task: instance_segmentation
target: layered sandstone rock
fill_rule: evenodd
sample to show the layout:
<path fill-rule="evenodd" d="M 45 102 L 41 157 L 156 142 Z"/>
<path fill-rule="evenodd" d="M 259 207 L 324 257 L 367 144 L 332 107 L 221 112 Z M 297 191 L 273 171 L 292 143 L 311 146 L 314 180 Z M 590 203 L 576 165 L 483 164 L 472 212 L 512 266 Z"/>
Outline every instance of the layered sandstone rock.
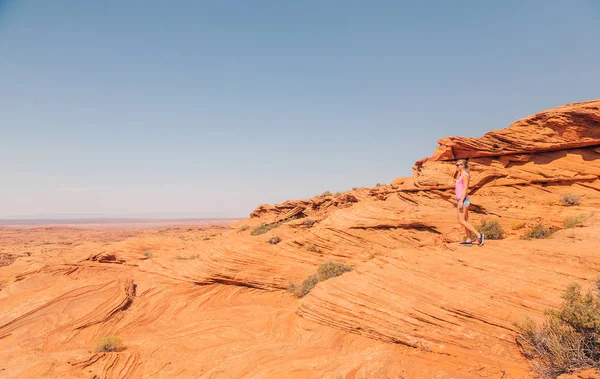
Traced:
<path fill-rule="evenodd" d="M 397 179 L 389 185 L 357 189 L 341 194 L 260 206 L 245 220 L 224 228 L 173 228 L 160 230 L 106 231 L 63 229 L 0 229 L 0 378 L 80 378 L 147 378 L 195 377 L 202 378 L 529 378 L 531 369 L 514 344 L 514 323 L 528 315 L 540 319 L 546 307 L 560 304 L 560 294 L 569 283 L 594 279 L 599 273 L 600 207 L 600 100 L 560 107 L 525 118 L 505 129 L 477 138 L 443 138 L 433 156 L 415 163 L 413 177 Z M 457 225 L 452 176 L 455 158 L 469 158 L 472 171 L 472 220 L 475 225 L 484 219 L 499 221 L 506 231 L 505 240 L 487 242 L 483 248 L 458 249 L 462 231 Z M 305 298 L 299 300 L 285 290 L 290 283 L 299 284 L 329 259 L 353 266 L 354 271 L 318 284 Z M 528 227 L 540 223 L 561 229 L 564 217 L 586 215 L 587 220 L 575 228 L 561 230 L 547 240 L 524 241 L 519 238 Z M 111 353 L 94 352 L 93 341 L 112 334 L 123 338 L 124 349 Z M 565 193 L 578 195 L 581 204 L 567 207 L 560 200 Z M 272 229 L 257 235 L 255 228 L 266 225 Z M 282 239 L 278 244 L 267 243 L 274 235 Z"/>
<path fill-rule="evenodd" d="M 448 137 L 439 141 L 440 146 L 433 155 L 433 160 L 452 160 L 461 158 L 492 157 L 526 154 L 594 146 L 600 145 L 600 103 L 598 100 L 571 104 L 540 112 L 515 122 L 506 129 L 488 132 L 481 138 Z"/>

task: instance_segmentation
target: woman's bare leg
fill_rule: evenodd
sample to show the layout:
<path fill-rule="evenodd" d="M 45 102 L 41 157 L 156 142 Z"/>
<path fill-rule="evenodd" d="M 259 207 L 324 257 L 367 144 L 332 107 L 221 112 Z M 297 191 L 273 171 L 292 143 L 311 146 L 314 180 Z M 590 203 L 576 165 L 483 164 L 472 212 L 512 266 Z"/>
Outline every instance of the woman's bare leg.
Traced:
<path fill-rule="evenodd" d="M 465 232 L 468 241 L 473 241 L 474 239 L 471 231 L 465 226 L 464 227 Z M 467 207 L 463 207 L 465 216 L 464 217 L 466 222 L 468 222 L 469 218 L 469 212 Z M 477 236 L 478 235 L 475 235 L 475 239 Z"/>
<path fill-rule="evenodd" d="M 464 206 L 462 209 L 458 207 L 458 212 L 459 222 L 466 230 L 472 232 L 475 236 L 479 236 L 479 232 L 467 221 L 465 219 L 465 215 L 467 211 L 467 210 Z"/>
<path fill-rule="evenodd" d="M 472 241 L 471 236 L 471 232 L 464 224 L 463 213 L 465 209 L 464 206 L 462 212 L 457 206 L 457 220 L 460 225 L 463 226 L 466 237 L 465 241 Z"/>

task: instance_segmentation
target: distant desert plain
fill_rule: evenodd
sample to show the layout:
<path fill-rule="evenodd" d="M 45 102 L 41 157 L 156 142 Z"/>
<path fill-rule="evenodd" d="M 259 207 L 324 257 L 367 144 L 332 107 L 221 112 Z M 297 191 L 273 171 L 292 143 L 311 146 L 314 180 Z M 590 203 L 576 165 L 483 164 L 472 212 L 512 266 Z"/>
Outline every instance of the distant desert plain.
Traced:
<path fill-rule="evenodd" d="M 547 309 L 560 306 L 565 289 L 574 282 L 587 288 L 600 272 L 600 99 L 542 111 L 480 138 L 449 137 L 441 139 L 432 156 L 414 163 L 412 177 L 396 179 L 391 183 L 257 207 L 246 220 L 128 220 L 6 221 L 0 228 L 0 378 L 466 378 L 530 378 L 538 375 L 518 344 L 516 324 L 528 318 L 541 322 Z M 472 224 L 495 223 L 503 229 L 496 239 L 489 238 L 483 247 L 458 247 L 464 233 L 457 222 L 453 175 L 458 158 L 468 158 L 471 169 Z M 595 371 L 564 373 L 562 378 L 597 378 Z"/>
<path fill-rule="evenodd" d="M 191 225 L 196 226 L 211 226 L 228 225 L 235 221 L 239 221 L 239 218 L 167 218 L 162 219 L 150 218 L 68 218 L 63 219 L 59 218 L 48 218 L 40 219 L 24 218 L 22 219 L 0 219 L 0 227 L 30 228 L 49 227 L 96 229 L 100 230 L 105 229 L 129 229 L 170 227 Z"/>

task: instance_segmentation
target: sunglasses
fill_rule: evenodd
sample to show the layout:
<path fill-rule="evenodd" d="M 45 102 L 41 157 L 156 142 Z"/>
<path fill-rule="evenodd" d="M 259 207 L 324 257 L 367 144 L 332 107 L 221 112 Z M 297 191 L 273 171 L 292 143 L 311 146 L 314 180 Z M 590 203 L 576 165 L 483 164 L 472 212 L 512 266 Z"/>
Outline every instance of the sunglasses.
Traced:
<path fill-rule="evenodd" d="M 462 166 L 464 165 L 462 164 L 456 164 L 457 167 Z"/>

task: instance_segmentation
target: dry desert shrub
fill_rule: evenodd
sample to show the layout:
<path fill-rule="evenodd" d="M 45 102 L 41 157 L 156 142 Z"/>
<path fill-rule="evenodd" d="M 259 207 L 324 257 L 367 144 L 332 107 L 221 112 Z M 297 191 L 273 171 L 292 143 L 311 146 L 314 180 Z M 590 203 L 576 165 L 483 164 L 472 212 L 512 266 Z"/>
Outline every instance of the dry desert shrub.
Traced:
<path fill-rule="evenodd" d="M 153 259 L 154 257 L 153 253 L 149 251 L 147 251 L 143 253 L 144 257 L 147 259 Z"/>
<path fill-rule="evenodd" d="M 592 216 L 588 214 L 579 214 L 581 215 L 570 216 L 563 219 L 563 224 L 565 228 L 572 228 L 584 222 Z"/>
<path fill-rule="evenodd" d="M 546 226 L 542 224 L 538 224 L 529 229 L 522 237 L 522 239 L 543 239 L 548 238 L 552 235 L 553 231 L 549 228 Z"/>
<path fill-rule="evenodd" d="M 281 238 L 278 236 L 275 236 L 271 237 L 268 241 L 268 243 L 273 244 L 279 244 L 277 243 L 281 242 Z"/>
<path fill-rule="evenodd" d="M 331 261 L 320 265 L 317 270 L 317 273 L 309 276 L 299 287 L 292 283 L 288 288 L 288 290 L 300 298 L 306 296 L 318 283 L 334 277 L 339 276 L 346 272 L 352 271 L 352 268 L 342 263 Z"/>
<path fill-rule="evenodd" d="M 306 279 L 302 282 L 301 286 L 297 287 L 292 283 L 288 288 L 288 292 L 289 291 L 293 293 L 298 297 L 300 298 L 305 296 L 306 295 L 315 287 L 318 282 L 317 276 L 315 275 L 311 275 Z"/>
<path fill-rule="evenodd" d="M 310 252 L 320 253 L 322 251 L 319 249 L 314 245 L 309 243 L 305 245 L 306 250 Z"/>
<path fill-rule="evenodd" d="M 337 193 L 336 191 L 333 195 L 334 197 L 338 197 L 342 195 L 343 193 L 339 191 Z"/>
<path fill-rule="evenodd" d="M 494 220 L 492 221 L 488 221 L 484 219 L 481 223 L 477 229 L 479 232 L 484 234 L 486 239 L 493 240 L 498 240 L 503 239 L 505 234 L 504 230 L 501 226 L 498 221 Z"/>
<path fill-rule="evenodd" d="M 243 232 L 249 229 L 249 226 L 247 225 L 243 225 L 243 226 L 239 228 L 239 232 Z"/>
<path fill-rule="evenodd" d="M 581 288 L 577 283 L 569 286 L 563 296 L 564 301 L 559 309 L 550 309 L 546 311 L 546 320 L 540 324 L 529 318 L 523 322 L 515 325 L 517 330 L 516 341 L 525 357 L 531 361 L 534 371 L 540 376 L 546 378 L 554 378 L 560 374 L 591 367 L 600 368 L 600 281 L 596 281 L 594 290 L 583 294 Z"/>
<path fill-rule="evenodd" d="M 331 278 L 339 276 L 346 272 L 352 271 L 352 268 L 344 264 L 333 261 L 328 262 L 320 265 L 317 270 L 317 278 L 319 282 L 324 281 Z"/>
<path fill-rule="evenodd" d="M 276 228 L 287 222 L 297 219 L 300 216 L 292 216 L 274 223 L 268 224 L 264 223 L 258 226 L 252 230 L 250 234 L 253 236 L 264 234 L 271 230 Z"/>
<path fill-rule="evenodd" d="M 565 206 L 575 206 L 580 204 L 580 197 L 575 194 L 569 193 L 563 195 L 561 201 L 562 199 L 562 204 Z"/>
<path fill-rule="evenodd" d="M 112 352 L 117 351 L 121 349 L 123 344 L 121 338 L 114 336 L 110 336 L 102 338 L 95 341 L 94 346 L 94 352 Z"/>
<path fill-rule="evenodd" d="M 280 223 L 275 223 L 271 224 L 262 224 L 253 229 L 250 234 L 253 236 L 264 234 L 271 230 L 276 228 L 280 226 Z"/>
<path fill-rule="evenodd" d="M 191 255 L 188 257 L 180 256 L 176 256 L 175 259 L 180 260 L 194 260 L 196 259 L 196 255 Z"/>
<path fill-rule="evenodd" d="M 333 196 L 331 192 L 330 191 L 326 191 L 324 192 L 319 196 L 324 197 Z"/>
<path fill-rule="evenodd" d="M 525 227 L 526 223 L 524 222 L 513 222 L 511 226 L 512 228 L 512 230 L 519 230 Z"/>

